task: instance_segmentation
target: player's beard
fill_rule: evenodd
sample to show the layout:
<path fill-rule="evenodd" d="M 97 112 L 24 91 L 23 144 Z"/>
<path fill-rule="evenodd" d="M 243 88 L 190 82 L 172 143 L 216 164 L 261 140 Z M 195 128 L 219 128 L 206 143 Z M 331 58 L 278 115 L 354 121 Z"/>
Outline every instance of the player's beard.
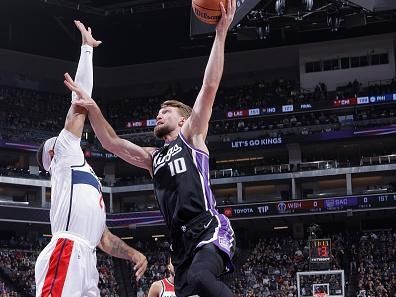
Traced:
<path fill-rule="evenodd" d="M 172 129 L 167 125 L 160 125 L 162 126 L 157 126 L 154 128 L 154 132 L 155 136 L 161 139 L 172 132 Z"/>

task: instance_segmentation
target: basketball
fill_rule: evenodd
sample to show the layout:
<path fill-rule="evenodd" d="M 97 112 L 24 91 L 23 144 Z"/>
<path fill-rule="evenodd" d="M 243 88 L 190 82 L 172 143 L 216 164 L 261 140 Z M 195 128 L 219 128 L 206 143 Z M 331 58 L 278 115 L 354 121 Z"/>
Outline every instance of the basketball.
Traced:
<path fill-rule="evenodd" d="M 221 13 L 220 0 L 192 0 L 192 8 L 195 14 L 199 20 L 205 23 L 210 24 L 217 24 L 221 17 Z M 226 8 L 227 2 L 227 0 L 223 0 L 223 3 Z"/>

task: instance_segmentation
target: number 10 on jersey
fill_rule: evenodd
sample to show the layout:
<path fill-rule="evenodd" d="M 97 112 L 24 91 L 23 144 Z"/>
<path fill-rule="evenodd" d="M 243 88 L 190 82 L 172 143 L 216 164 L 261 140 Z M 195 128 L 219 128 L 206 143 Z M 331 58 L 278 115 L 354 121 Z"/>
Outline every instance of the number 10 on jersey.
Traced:
<path fill-rule="evenodd" d="M 186 172 L 187 168 L 186 167 L 185 159 L 183 157 L 174 160 L 168 163 L 169 168 L 171 173 L 171 176 L 174 176 L 181 173 Z"/>

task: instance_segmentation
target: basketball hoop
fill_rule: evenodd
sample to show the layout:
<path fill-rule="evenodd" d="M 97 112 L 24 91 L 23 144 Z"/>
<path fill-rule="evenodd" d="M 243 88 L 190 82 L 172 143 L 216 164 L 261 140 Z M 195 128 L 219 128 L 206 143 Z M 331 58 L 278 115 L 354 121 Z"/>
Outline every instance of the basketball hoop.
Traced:
<path fill-rule="evenodd" d="M 343 288 L 345 287 L 344 270 L 325 270 L 323 271 L 313 271 L 297 272 L 297 291 L 299 296 L 307 296 L 307 292 L 310 297 L 342 297 L 346 296 Z M 337 282 L 329 282 L 327 281 L 334 278 Z M 341 286 L 338 285 L 341 284 Z"/>

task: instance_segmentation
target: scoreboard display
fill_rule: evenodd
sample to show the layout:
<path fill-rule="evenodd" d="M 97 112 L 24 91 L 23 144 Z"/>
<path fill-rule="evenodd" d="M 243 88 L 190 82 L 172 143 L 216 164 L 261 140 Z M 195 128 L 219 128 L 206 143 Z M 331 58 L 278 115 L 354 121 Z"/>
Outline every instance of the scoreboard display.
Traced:
<path fill-rule="evenodd" d="M 312 239 L 314 240 L 310 240 L 310 263 L 317 263 L 330 264 L 331 246 L 331 239 Z"/>
<path fill-rule="evenodd" d="M 396 209 L 396 193 L 387 193 L 385 194 L 363 195 L 338 197 L 318 199 L 283 201 L 260 203 L 254 203 L 233 205 L 219 206 L 219 211 L 232 219 L 235 219 L 251 217 L 268 217 L 289 216 L 310 213 L 327 213 L 368 210 L 367 211 L 384 208 Z M 326 247 L 326 239 L 321 246 Z M 321 243 L 319 242 L 313 242 L 314 245 Z"/>

